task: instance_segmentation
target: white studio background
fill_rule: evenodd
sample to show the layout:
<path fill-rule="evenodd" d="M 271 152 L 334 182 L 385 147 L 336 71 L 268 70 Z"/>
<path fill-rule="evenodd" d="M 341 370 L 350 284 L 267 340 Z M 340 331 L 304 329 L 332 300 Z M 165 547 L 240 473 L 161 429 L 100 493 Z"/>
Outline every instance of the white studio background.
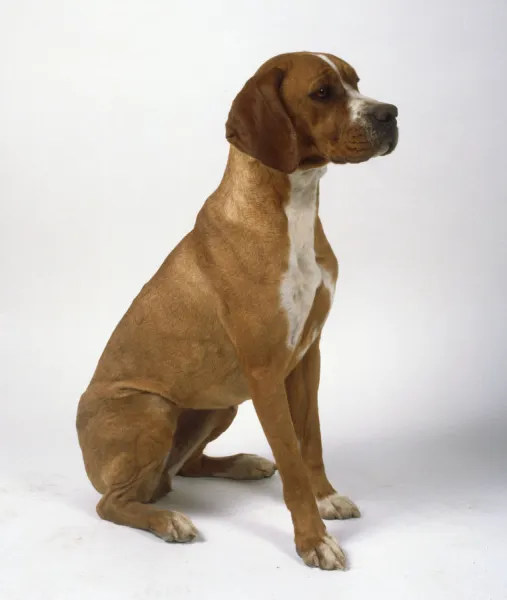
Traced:
<path fill-rule="evenodd" d="M 279 598 L 342 590 L 345 598 L 412 598 L 506 598 L 507 582 L 504 565 L 494 560 L 507 539 L 507 411 L 505 400 L 507 389 L 507 163 L 505 150 L 507 127 L 507 4 L 503 1 L 276 1 L 148 2 L 121 0 L 0 0 L 0 269 L 1 281 L 0 552 L 6 572 L 0 576 L 1 598 L 166 598 L 206 597 Z M 331 167 L 321 185 L 321 218 L 341 265 L 335 302 L 322 342 L 321 410 L 326 461 L 332 480 L 364 509 L 361 521 L 329 524 L 350 555 L 351 571 L 324 575 L 304 568 L 294 554 L 290 520 L 282 502 L 279 481 L 245 484 L 177 481 L 174 498 L 204 532 L 206 544 L 170 548 L 145 535 L 99 521 L 94 512 L 97 496 L 84 474 L 74 428 L 76 406 L 110 333 L 136 293 L 193 223 L 200 206 L 220 181 L 228 151 L 223 128 L 232 99 L 256 68 L 271 55 L 296 50 L 331 52 L 351 62 L 360 74 L 362 93 L 399 105 L 400 143 L 394 155 L 361 165 Z M 213 451 L 270 453 L 249 403 Z"/>

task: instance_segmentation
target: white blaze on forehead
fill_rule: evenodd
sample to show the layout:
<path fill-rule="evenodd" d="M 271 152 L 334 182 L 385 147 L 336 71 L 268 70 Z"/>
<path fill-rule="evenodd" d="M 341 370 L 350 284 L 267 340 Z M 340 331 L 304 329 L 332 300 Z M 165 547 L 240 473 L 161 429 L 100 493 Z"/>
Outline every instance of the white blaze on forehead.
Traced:
<path fill-rule="evenodd" d="M 325 61 L 338 75 L 340 79 L 341 81 L 342 79 L 340 73 L 338 69 L 334 63 L 326 55 L 322 54 L 316 54 L 314 55 Z"/>
<path fill-rule="evenodd" d="M 324 61 L 336 72 L 347 94 L 347 102 L 351 121 L 356 121 L 362 118 L 365 108 L 379 103 L 379 102 L 371 98 L 365 96 L 360 93 L 350 85 L 344 81 L 339 70 L 330 58 L 323 54 L 313 54 Z"/>

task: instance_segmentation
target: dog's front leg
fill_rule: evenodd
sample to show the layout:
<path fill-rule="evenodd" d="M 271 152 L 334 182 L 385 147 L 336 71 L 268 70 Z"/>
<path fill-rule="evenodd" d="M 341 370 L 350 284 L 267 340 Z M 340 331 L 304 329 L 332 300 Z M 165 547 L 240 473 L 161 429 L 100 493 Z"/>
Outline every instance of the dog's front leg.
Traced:
<path fill-rule="evenodd" d="M 328 534 L 319 514 L 307 471 L 304 465 L 291 417 L 283 378 L 265 369 L 256 369 L 247 373 L 251 389 L 254 406 L 272 451 L 283 482 L 283 491 L 286 504 L 291 513 L 294 526 L 296 549 L 307 565 L 319 567 L 323 569 L 344 569 L 345 559 L 342 551 L 335 540 Z"/>
<path fill-rule="evenodd" d="M 320 378 L 320 358 L 319 339 L 317 339 L 308 350 L 304 357 L 288 377 L 285 383 L 289 406 L 293 423 L 300 446 L 302 457 L 308 471 L 320 514 L 324 519 L 345 519 L 360 516 L 359 509 L 349 498 L 339 495 L 329 482 L 324 467 L 318 405 L 318 390 Z"/>

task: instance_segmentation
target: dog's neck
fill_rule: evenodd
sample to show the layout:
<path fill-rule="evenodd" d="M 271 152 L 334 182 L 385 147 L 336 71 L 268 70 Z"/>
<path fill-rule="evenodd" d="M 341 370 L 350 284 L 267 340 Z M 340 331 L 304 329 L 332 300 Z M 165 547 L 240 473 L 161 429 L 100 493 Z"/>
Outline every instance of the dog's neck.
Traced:
<path fill-rule="evenodd" d="M 246 225 L 251 224 L 259 224 L 275 212 L 283 214 L 290 202 L 296 209 L 298 205 L 303 209 L 310 202 L 315 204 L 318 211 L 317 191 L 320 178 L 325 174 L 328 167 L 324 166 L 296 171 L 290 175 L 271 169 L 260 162 L 231 146 L 225 173 L 215 196 L 220 198 L 224 216 L 229 220 L 240 222 Z"/>

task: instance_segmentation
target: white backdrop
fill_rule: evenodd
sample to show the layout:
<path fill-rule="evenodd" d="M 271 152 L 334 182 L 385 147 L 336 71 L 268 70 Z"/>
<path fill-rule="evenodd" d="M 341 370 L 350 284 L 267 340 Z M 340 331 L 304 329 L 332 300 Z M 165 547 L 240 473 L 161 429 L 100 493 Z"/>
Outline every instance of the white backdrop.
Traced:
<path fill-rule="evenodd" d="M 505 505 L 507 485 L 506 408 L 507 179 L 505 145 L 507 129 L 507 4 L 503 1 L 274 1 L 152 2 L 100 0 L 0 1 L 0 298 L 2 413 L 0 429 L 0 527 L 10 570 L 3 582 L 5 598 L 71 598 L 122 590 L 122 597 L 155 597 L 177 576 L 187 581 L 177 597 L 202 597 L 185 564 L 208 569 L 219 546 L 221 561 L 238 560 L 232 544 L 251 548 L 257 534 L 256 569 L 283 563 L 291 579 L 263 584 L 257 579 L 235 592 L 245 597 L 265 597 L 270 586 L 296 584 L 302 595 L 317 586 L 351 586 L 348 597 L 370 597 L 365 582 L 390 598 L 416 597 L 413 585 L 438 598 L 501 598 L 507 591 L 505 568 L 493 566 L 498 534 L 507 535 Z M 228 151 L 223 128 L 232 99 L 252 72 L 271 55 L 293 50 L 329 51 L 351 62 L 360 74 L 362 93 L 399 105 L 400 144 L 394 155 L 367 164 L 331 167 L 321 186 L 321 218 L 341 265 L 335 303 L 323 337 L 321 408 L 326 455 L 332 479 L 367 510 L 361 522 L 329 525 L 353 556 L 351 572 L 320 578 L 294 560 L 289 520 L 282 506 L 278 481 L 249 487 L 203 482 L 179 482 L 188 497 L 207 495 L 219 515 L 203 507 L 201 519 L 221 540 L 183 549 L 159 546 L 148 537 L 99 522 L 93 510 L 97 497 L 84 475 L 74 429 L 75 408 L 110 333 L 136 293 L 193 223 L 199 207 L 220 181 Z M 251 407 L 245 405 L 232 429 L 215 445 L 216 451 L 269 451 Z M 99 556 L 107 540 L 109 557 L 123 551 L 117 572 L 100 561 L 84 570 L 85 556 Z M 259 518 L 243 528 L 230 516 L 243 510 L 235 494 L 245 503 L 256 502 Z M 396 518 L 397 512 L 412 514 L 414 535 L 404 538 Z M 269 501 L 277 531 L 262 530 Z M 150 560 L 136 579 L 139 544 Z M 33 576 L 19 581 L 19 569 L 28 567 Z M 448 532 L 454 517 L 462 539 Z M 173 567 L 157 578 L 163 560 Z M 385 539 L 397 557 L 389 562 Z M 216 597 L 226 597 L 217 578 Z"/>

